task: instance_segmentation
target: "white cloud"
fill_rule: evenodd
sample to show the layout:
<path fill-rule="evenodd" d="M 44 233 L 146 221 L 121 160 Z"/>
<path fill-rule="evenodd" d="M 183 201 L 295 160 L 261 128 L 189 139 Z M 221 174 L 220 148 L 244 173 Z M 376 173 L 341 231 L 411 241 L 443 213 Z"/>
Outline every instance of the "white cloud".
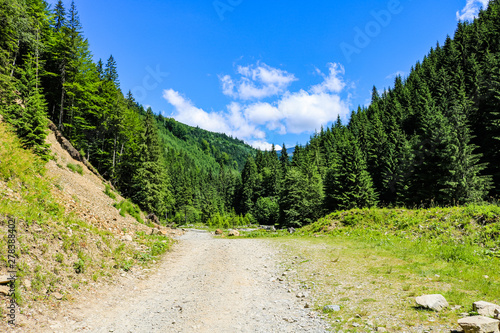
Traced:
<path fill-rule="evenodd" d="M 177 92 L 171 89 L 163 91 L 163 96 L 176 110 L 175 119 L 180 122 L 193 126 L 198 126 L 206 130 L 221 133 L 227 133 L 231 131 L 224 116 L 215 112 L 209 113 L 194 106 L 191 101 L 186 99 Z"/>
<path fill-rule="evenodd" d="M 324 78 L 322 83 L 312 86 L 307 90 L 302 89 L 296 92 L 291 92 L 285 89 L 292 82 L 296 80 L 294 75 L 265 65 L 238 67 L 237 72 L 243 77 L 236 84 L 229 75 L 219 77 L 222 83 L 222 92 L 236 100 L 246 100 L 251 96 L 255 97 L 283 91 L 281 96 L 273 102 L 251 101 L 232 101 L 224 112 L 208 112 L 193 105 L 191 101 L 185 98 L 178 92 L 171 89 L 165 90 L 163 96 L 175 109 L 173 116 L 178 121 L 212 131 L 225 133 L 244 140 L 253 147 L 270 150 L 272 145 L 266 140 L 266 131 L 272 131 L 282 135 L 288 133 L 298 134 L 319 130 L 321 126 L 336 121 L 338 116 L 345 119 L 349 113 L 348 98 L 344 99 L 339 95 L 345 90 L 346 84 L 343 79 L 344 69 L 341 65 L 332 63 L 327 65 L 329 70 L 328 75 L 323 74 L 318 68 L 317 72 Z M 256 82 L 260 82 L 261 87 L 251 86 Z M 276 146 L 276 150 L 281 150 L 281 146 Z"/>
<path fill-rule="evenodd" d="M 247 143 L 253 147 L 258 149 L 263 150 L 271 151 L 272 147 L 272 144 L 265 141 L 253 140 L 255 141 L 248 141 Z M 278 145 L 275 145 L 275 150 L 277 151 L 281 151 L 282 149 L 282 147 Z"/>
<path fill-rule="evenodd" d="M 290 84 L 297 80 L 294 75 L 282 70 L 271 67 L 263 63 L 258 63 L 254 67 L 253 65 L 245 66 L 238 66 L 237 71 L 240 77 L 236 82 L 228 75 L 220 76 L 219 78 L 222 84 L 223 93 L 227 96 L 237 99 L 246 100 L 257 99 L 257 100 L 281 94 L 286 91 Z"/>
<path fill-rule="evenodd" d="M 340 96 L 326 93 L 312 94 L 302 90 L 296 93 L 287 94 L 278 104 L 278 108 L 283 116 L 287 131 L 293 133 L 297 134 L 319 130 L 321 126 L 336 120 L 338 116 L 344 117 L 349 114 L 349 108 L 347 102 L 342 100 Z"/>
<path fill-rule="evenodd" d="M 457 20 L 464 21 L 469 20 L 473 20 L 478 15 L 480 8 L 486 9 L 488 4 L 490 0 L 467 0 L 466 5 L 461 11 L 457 11 L 456 16 L 457 16 Z"/>
<path fill-rule="evenodd" d="M 335 63 L 328 63 L 329 70 L 329 74 L 328 76 L 324 74 L 318 69 L 315 71 L 322 76 L 323 76 L 324 80 L 323 82 L 319 84 L 312 87 L 311 90 L 314 94 L 329 93 L 338 93 L 342 91 L 345 87 L 345 83 L 340 75 L 345 75 L 345 70 L 343 66 L 339 64 Z"/>
<path fill-rule="evenodd" d="M 406 75 L 406 73 L 402 71 L 398 71 L 396 72 L 391 74 L 386 77 L 386 79 L 393 79 L 397 77 L 397 76 L 401 76 L 402 77 Z"/>

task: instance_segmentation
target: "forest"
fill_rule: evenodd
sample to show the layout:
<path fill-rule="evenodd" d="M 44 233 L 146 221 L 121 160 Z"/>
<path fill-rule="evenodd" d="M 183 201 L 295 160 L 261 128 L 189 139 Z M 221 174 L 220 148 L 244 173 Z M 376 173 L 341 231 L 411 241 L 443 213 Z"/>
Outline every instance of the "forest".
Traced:
<path fill-rule="evenodd" d="M 60 0 L 53 9 L 43 0 L 0 0 L 0 113 L 13 127 L 24 145 L 46 160 L 51 158 L 45 141 L 49 121 L 53 122 L 75 146 L 117 190 L 137 204 L 146 212 L 156 214 L 165 223 L 200 223 L 231 226 L 257 223 L 282 227 L 298 227 L 306 225 L 331 212 L 364 207 L 422 207 L 464 205 L 470 203 L 495 202 L 500 190 L 500 27 L 500 0 L 492 0 L 473 22 L 459 22 L 454 36 L 432 48 L 422 61 L 417 62 L 406 77 L 396 76 L 394 86 L 380 93 L 374 86 L 370 105 L 355 110 L 346 124 L 339 120 L 329 127 L 318 129 L 307 144 L 294 146 L 292 158 L 284 147 L 281 152 L 255 150 L 238 139 L 188 126 L 157 114 L 137 103 L 131 93 L 122 93 L 116 62 L 113 57 L 95 63 L 74 2 L 66 9 Z"/>

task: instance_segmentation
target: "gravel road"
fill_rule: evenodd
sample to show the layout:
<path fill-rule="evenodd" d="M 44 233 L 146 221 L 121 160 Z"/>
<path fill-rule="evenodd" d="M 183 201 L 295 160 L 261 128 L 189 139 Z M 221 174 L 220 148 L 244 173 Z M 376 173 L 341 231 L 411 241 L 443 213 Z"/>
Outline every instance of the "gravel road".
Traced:
<path fill-rule="evenodd" d="M 155 272 L 145 279 L 130 278 L 121 283 L 95 295 L 95 298 L 68 309 L 65 319 L 52 327 L 54 332 L 229 332 L 330 332 L 328 324 L 319 318 L 316 313 L 304 307 L 306 300 L 297 298 L 295 293 L 289 293 L 286 283 L 278 281 L 283 272 L 279 267 L 280 255 L 277 250 L 264 240 L 246 239 L 226 239 L 214 238 L 210 233 L 202 231 L 190 231 L 179 238 L 179 243 L 174 247 L 174 251 L 166 255 Z"/>

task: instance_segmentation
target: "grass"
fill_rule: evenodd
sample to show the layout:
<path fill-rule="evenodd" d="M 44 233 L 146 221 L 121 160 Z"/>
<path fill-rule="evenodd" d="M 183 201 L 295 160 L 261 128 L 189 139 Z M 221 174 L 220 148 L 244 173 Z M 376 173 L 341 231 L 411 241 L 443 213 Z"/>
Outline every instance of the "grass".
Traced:
<path fill-rule="evenodd" d="M 143 219 L 141 217 L 141 213 L 140 209 L 137 205 L 132 203 L 130 200 L 126 199 L 127 200 L 123 200 L 119 203 L 117 203 L 113 204 L 114 207 L 119 210 L 120 215 L 124 217 L 128 214 L 133 217 L 140 223 L 144 223 Z"/>
<path fill-rule="evenodd" d="M 361 324 L 374 318 L 380 318 L 378 325 L 385 326 L 396 313 L 401 315 L 397 325 L 388 327 L 392 332 L 415 326 L 429 327 L 437 324 L 455 328 L 459 313 L 472 311 L 472 302 L 482 300 L 500 304 L 500 268 L 500 208 L 494 205 L 474 206 L 412 210 L 406 209 L 359 209 L 333 213 L 313 224 L 298 230 L 293 236 L 284 231 L 271 233 L 261 230 L 245 234 L 249 237 L 263 237 L 272 238 L 285 249 L 285 253 L 300 259 L 286 260 L 284 268 L 296 271 L 296 281 L 305 281 L 309 285 L 316 283 L 312 291 L 316 299 L 315 308 L 321 311 L 323 305 L 334 304 L 343 305 L 340 312 L 328 316 L 335 329 L 352 330 L 347 322 L 347 318 L 358 318 Z M 435 293 L 443 294 L 453 308 L 437 313 L 415 308 L 414 296 Z M 361 325 L 360 331 L 368 330 Z M 337 322 L 339 316 L 344 318 Z"/>
<path fill-rule="evenodd" d="M 104 193 L 112 199 L 115 200 L 116 198 L 116 194 L 112 191 L 110 186 L 109 184 L 105 184 L 105 188 Z"/>
<path fill-rule="evenodd" d="M 68 163 L 67 165 L 68 169 L 69 169 L 73 172 L 80 173 L 78 174 L 83 175 L 83 168 L 80 164 L 76 164 Z"/>

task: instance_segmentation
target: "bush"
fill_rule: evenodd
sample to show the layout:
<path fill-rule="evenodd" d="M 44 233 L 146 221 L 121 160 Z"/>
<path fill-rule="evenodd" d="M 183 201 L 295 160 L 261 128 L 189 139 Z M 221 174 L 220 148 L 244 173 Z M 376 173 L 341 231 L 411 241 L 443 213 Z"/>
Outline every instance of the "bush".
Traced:
<path fill-rule="evenodd" d="M 80 164 L 76 164 L 68 163 L 67 166 L 72 172 L 76 172 L 80 174 L 81 175 L 83 175 L 83 168 Z"/>
<path fill-rule="evenodd" d="M 116 199 L 116 195 L 111 191 L 111 188 L 109 184 L 105 184 L 105 188 L 104 193 L 112 199 Z"/>
<path fill-rule="evenodd" d="M 112 205 L 119 210 L 121 216 L 125 217 L 127 213 L 128 214 L 133 217 L 139 222 L 143 224 L 144 224 L 144 222 L 141 217 L 141 211 L 139 207 L 128 200 L 123 200 L 119 203 L 116 203 Z"/>

